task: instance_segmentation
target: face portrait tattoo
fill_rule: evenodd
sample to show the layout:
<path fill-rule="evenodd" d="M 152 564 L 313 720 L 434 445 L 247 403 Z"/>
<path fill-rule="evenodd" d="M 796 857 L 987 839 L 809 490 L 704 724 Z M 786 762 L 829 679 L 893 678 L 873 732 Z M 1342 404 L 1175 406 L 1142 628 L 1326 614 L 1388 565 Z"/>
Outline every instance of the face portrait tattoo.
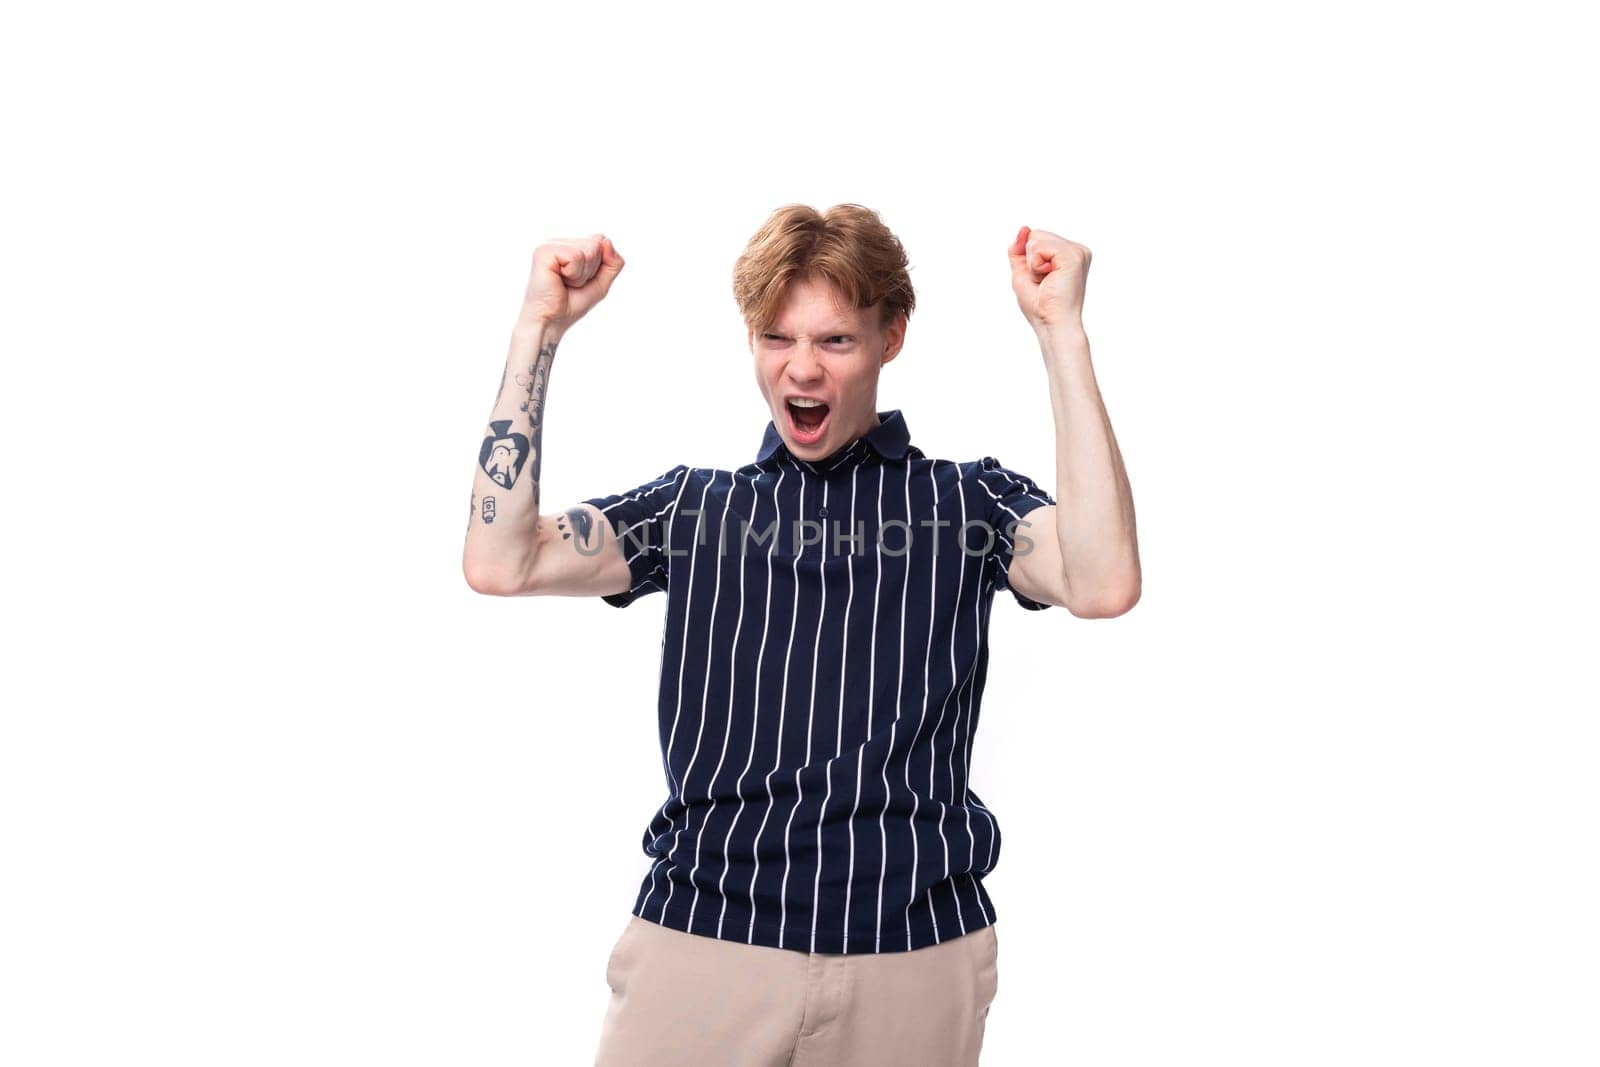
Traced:
<path fill-rule="evenodd" d="M 480 465 L 489 477 L 504 488 L 509 489 L 513 486 L 529 455 L 529 441 L 525 435 L 511 430 L 512 420 L 498 420 L 490 424 L 491 433 L 485 438 L 480 451 Z"/>

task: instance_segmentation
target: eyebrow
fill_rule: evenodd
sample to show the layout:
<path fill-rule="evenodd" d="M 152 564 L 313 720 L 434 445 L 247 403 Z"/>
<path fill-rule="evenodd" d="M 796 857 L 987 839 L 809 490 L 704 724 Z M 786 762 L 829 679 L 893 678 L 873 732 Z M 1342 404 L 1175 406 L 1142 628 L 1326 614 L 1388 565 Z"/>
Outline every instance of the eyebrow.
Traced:
<path fill-rule="evenodd" d="M 853 335 L 856 331 L 850 326 L 837 324 L 825 327 L 818 331 L 818 335 L 829 336 L 842 334 Z M 783 336 L 791 336 L 788 332 L 781 328 L 775 326 L 768 329 L 764 333 L 773 333 Z"/>

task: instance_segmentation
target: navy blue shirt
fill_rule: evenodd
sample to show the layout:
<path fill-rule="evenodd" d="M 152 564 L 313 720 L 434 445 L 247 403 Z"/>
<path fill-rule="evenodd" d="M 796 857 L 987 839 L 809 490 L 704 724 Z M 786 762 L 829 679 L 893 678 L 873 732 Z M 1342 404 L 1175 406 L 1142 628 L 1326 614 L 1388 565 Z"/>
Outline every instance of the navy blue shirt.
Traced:
<path fill-rule="evenodd" d="M 1054 499 L 1033 481 L 988 457 L 969 462 L 929 459 L 912 443 L 901 411 L 877 412 L 880 424 L 822 460 L 794 457 L 769 419 L 756 460 L 733 471 L 680 465 L 628 492 L 587 499 L 606 515 L 629 563 L 631 587 L 602 599 L 619 608 L 653 592 L 668 593 L 660 652 L 659 734 L 669 795 L 643 832 L 643 850 L 651 860 L 632 913 L 682 931 L 758 945 L 828 953 L 904 951 L 938 943 L 992 924 L 997 914 L 981 881 L 998 860 L 1001 838 L 996 819 L 968 784 L 972 744 L 985 683 L 989 610 L 996 590 L 1007 590 L 1027 610 L 1048 608 L 1008 586 L 1011 557 L 1055 530 L 1017 520 Z"/>

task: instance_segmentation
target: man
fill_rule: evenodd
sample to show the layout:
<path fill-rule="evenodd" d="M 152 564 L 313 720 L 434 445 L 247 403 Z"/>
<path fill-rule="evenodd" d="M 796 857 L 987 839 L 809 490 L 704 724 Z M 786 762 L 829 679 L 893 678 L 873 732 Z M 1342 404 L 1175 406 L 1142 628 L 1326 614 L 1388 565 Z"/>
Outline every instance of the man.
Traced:
<path fill-rule="evenodd" d="M 596 1064 L 975 1065 L 997 986 L 996 912 L 980 879 L 994 868 L 1001 840 L 996 820 L 968 785 L 970 753 L 986 675 L 988 613 L 997 589 L 1032 611 L 1058 604 L 1083 619 L 1119 616 L 1139 599 L 1140 575 L 1130 488 L 1091 368 L 1081 312 L 1089 250 L 1055 235 L 1022 227 L 1009 247 L 1013 290 L 1042 347 L 1056 429 L 1056 498 L 991 456 L 965 462 L 931 459 L 912 443 L 905 414 L 877 409 L 878 372 L 901 351 L 914 298 L 903 248 L 872 211 L 849 203 L 821 213 L 799 204 L 780 208 L 754 236 L 735 267 L 734 284 L 760 389 L 771 415 L 753 461 L 733 471 L 676 465 L 629 492 L 589 498 L 560 513 L 539 515 L 540 439 L 549 369 L 564 332 L 605 296 L 625 263 L 603 234 L 540 245 L 477 471 L 463 568 L 472 589 L 495 595 L 597 595 L 618 608 L 655 591 L 667 592 L 658 711 L 669 796 L 643 834 L 652 863 L 606 968 L 611 994 Z"/>

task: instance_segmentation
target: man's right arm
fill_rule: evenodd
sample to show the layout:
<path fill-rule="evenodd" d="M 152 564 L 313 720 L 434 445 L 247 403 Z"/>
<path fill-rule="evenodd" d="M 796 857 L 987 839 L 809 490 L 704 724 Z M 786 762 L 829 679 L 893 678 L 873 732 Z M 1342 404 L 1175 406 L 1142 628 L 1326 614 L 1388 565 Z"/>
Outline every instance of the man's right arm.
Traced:
<path fill-rule="evenodd" d="M 561 513 L 539 514 L 545 400 L 555 354 L 568 326 L 602 298 L 623 265 L 608 239 L 595 235 L 569 242 L 550 242 L 538 248 L 523 308 L 517 320 L 500 387 L 477 458 L 463 563 L 464 578 L 475 591 L 491 595 L 602 595 L 626 590 L 630 584 L 629 566 L 603 515 L 592 504 L 580 503 Z"/>

